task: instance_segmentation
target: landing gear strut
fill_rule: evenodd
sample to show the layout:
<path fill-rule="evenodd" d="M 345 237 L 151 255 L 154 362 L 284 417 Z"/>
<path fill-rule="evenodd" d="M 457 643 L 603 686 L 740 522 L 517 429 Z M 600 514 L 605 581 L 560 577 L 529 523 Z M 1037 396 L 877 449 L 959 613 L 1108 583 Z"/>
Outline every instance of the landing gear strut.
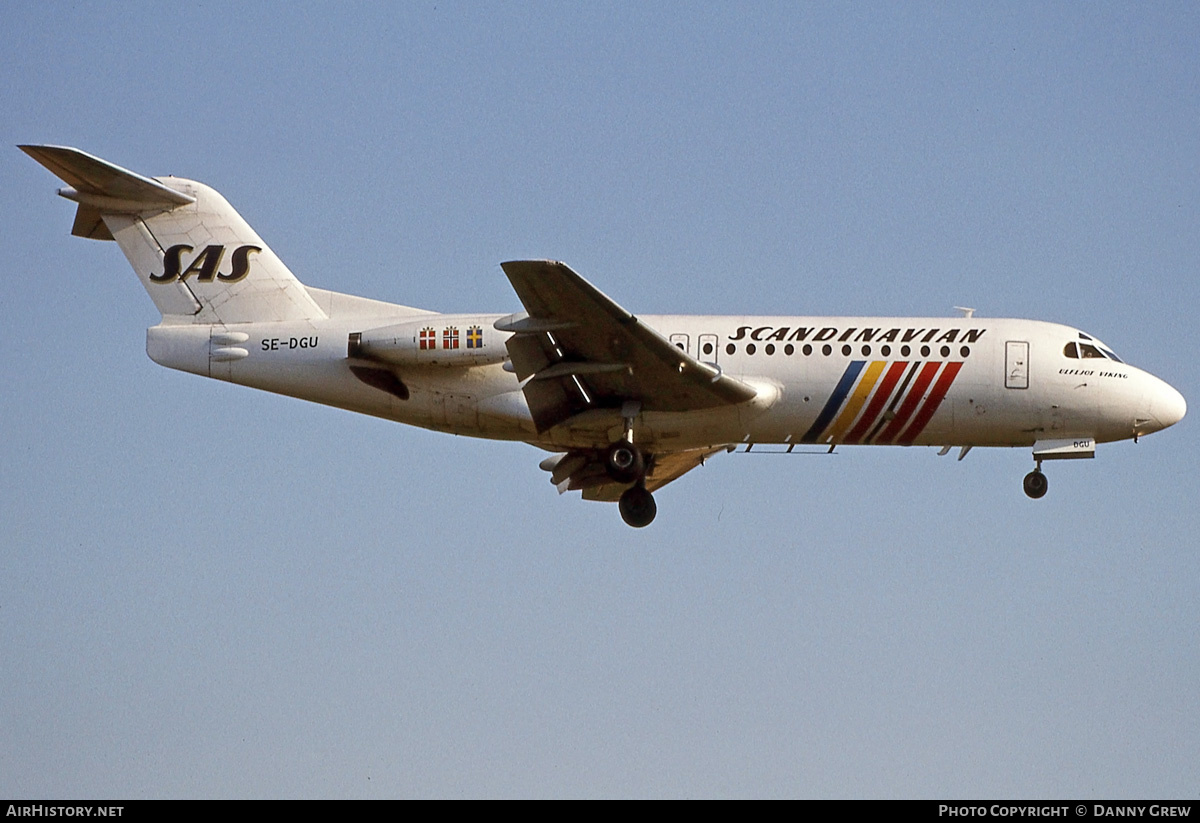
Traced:
<path fill-rule="evenodd" d="M 625 426 L 623 438 L 610 446 L 605 455 L 605 468 L 610 478 L 620 484 L 631 483 L 635 484 L 623 492 L 619 500 L 619 510 L 625 523 L 635 528 L 645 527 L 651 523 L 656 515 L 657 507 L 652 495 L 645 487 L 646 462 L 641 450 L 634 445 L 634 422 L 641 410 L 641 403 L 634 401 L 624 403 L 621 411 Z"/>
<path fill-rule="evenodd" d="M 1035 499 L 1040 499 L 1045 495 L 1048 489 L 1048 480 L 1041 470 L 1041 461 L 1039 460 L 1035 469 L 1025 476 L 1023 482 L 1023 488 L 1028 497 Z"/>

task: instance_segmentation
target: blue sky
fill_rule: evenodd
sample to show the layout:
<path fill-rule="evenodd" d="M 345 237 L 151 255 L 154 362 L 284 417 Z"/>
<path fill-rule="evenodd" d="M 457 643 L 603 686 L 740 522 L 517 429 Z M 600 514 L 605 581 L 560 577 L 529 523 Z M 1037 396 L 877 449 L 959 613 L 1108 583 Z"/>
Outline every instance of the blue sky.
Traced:
<path fill-rule="evenodd" d="M 73 145 L 145 174 L 189 176 L 217 187 L 307 284 L 441 311 L 519 310 L 498 262 L 521 257 L 562 258 L 633 312 L 950 315 L 954 306 L 1078 325 L 1196 401 L 1200 186 L 1200 13 L 1193 4 L 934 4 L 928 5 L 458 4 L 443 2 L 339 6 L 13 3 L 6 7 L 0 80 L 0 208 L 5 216 L 0 286 L 8 353 L 0 362 L 0 574 L 0 796 L 55 797 L 552 796 L 1191 797 L 1200 742 L 1196 441 L 1193 419 L 1139 442 L 1101 446 L 1094 461 L 1050 465 L 1050 495 L 1035 504 L 1020 493 L 1027 452 L 976 450 L 961 464 L 927 449 L 842 449 L 836 456 L 724 456 L 662 491 L 653 527 L 630 531 L 611 507 L 555 494 L 530 447 L 449 437 L 168 371 L 144 357 L 144 331 L 158 316 L 115 245 L 69 237 L 72 206 L 54 195 L 58 182 L 14 147 L 30 141 Z"/>

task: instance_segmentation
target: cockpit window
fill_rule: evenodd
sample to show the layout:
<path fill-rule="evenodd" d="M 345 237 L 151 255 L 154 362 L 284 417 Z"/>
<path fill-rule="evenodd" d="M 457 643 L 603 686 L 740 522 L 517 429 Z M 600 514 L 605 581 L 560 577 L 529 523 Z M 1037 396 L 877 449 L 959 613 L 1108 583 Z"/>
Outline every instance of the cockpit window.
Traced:
<path fill-rule="evenodd" d="M 1110 359 L 1119 363 L 1124 363 L 1121 359 L 1099 341 L 1082 333 L 1078 333 L 1080 340 L 1089 342 L 1069 342 L 1064 346 L 1063 355 L 1068 358 L 1075 359 L 1081 358 L 1088 359 Z"/>

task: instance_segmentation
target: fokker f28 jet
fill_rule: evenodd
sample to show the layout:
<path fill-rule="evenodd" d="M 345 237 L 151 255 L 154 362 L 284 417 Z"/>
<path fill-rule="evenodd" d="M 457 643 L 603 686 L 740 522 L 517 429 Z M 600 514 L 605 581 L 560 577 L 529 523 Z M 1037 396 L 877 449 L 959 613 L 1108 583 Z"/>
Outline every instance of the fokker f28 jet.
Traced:
<path fill-rule="evenodd" d="M 73 148 L 29 145 L 20 148 L 68 184 L 58 194 L 78 204 L 72 235 L 117 242 L 161 314 L 161 322 L 147 330 L 147 354 L 167 367 L 444 432 L 528 443 L 552 453 L 539 463 L 560 491 L 579 490 L 589 500 L 617 501 L 625 523 L 642 528 L 656 517 L 653 492 L 720 452 L 759 446 L 829 448 L 844 444 L 959 447 L 959 460 L 975 446 L 1031 448 L 1035 467 L 1023 480 L 1027 496 L 1040 499 L 1048 490 L 1042 461 L 1094 457 L 1096 443 L 1136 438 L 1170 426 L 1185 416 L 1186 402 L 1174 387 L 1118 358 L 1111 347 L 1072 327 L 1037 321 L 964 316 L 952 318 L 680 316 L 634 316 L 560 261 L 514 261 L 501 264 L 525 310 L 511 314 L 443 314 L 304 286 L 220 194 L 199 182 L 173 177 L 147 178 Z"/>

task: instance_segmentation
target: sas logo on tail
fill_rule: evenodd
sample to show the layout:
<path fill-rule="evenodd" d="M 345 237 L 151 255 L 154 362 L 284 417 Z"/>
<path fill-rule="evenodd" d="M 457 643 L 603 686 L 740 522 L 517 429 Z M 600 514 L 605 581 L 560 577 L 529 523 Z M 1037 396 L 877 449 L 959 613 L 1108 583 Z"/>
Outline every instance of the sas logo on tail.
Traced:
<path fill-rule="evenodd" d="M 227 283 L 235 283 L 245 278 L 249 272 L 249 254 L 263 251 L 259 246 L 243 245 L 236 248 L 232 255 L 232 271 L 228 274 L 217 272 L 227 248 L 223 245 L 209 245 L 183 269 L 182 255 L 193 252 L 193 247 L 185 244 L 179 244 L 167 248 L 164 259 L 164 273 L 148 275 L 151 281 L 160 285 L 177 281 L 184 282 L 192 275 L 196 275 L 198 282 L 211 282 L 218 280 Z"/>

